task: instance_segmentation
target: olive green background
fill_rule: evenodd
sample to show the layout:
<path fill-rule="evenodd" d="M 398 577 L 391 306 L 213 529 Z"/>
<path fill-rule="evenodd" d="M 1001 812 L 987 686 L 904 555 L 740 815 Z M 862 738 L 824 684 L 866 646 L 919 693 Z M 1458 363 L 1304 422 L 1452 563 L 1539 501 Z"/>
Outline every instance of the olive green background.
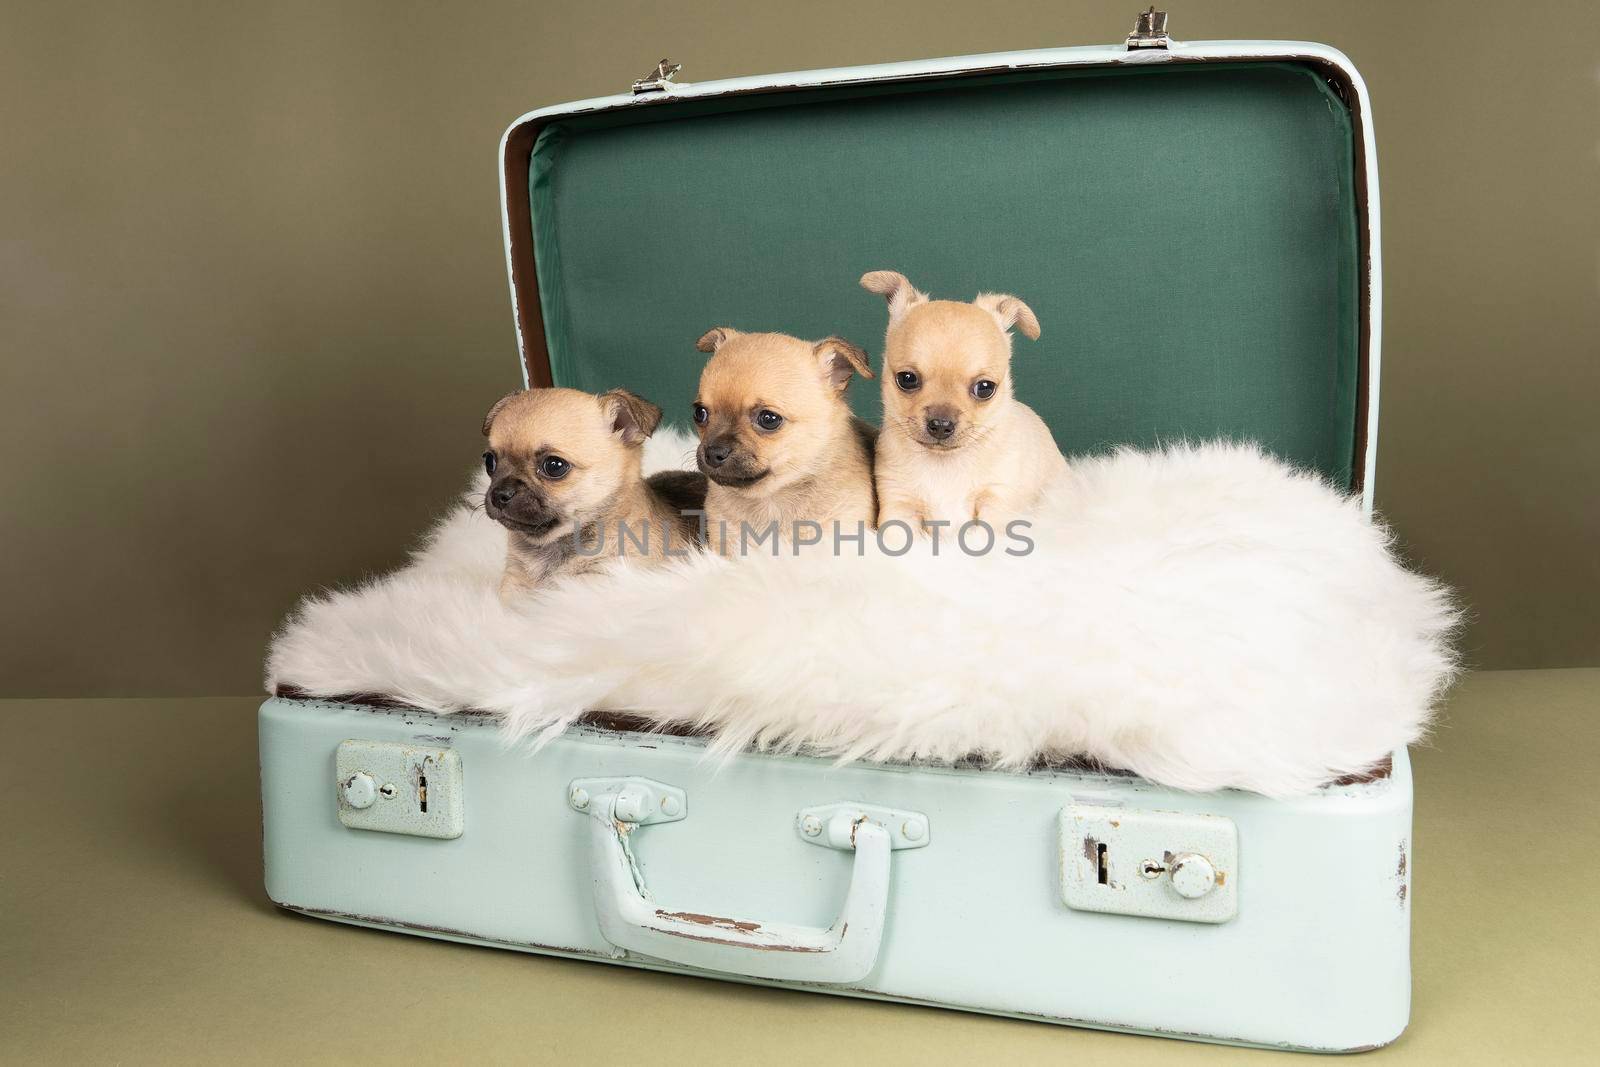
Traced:
<path fill-rule="evenodd" d="M 242 693 L 255 689 L 266 637 L 301 592 L 392 567 L 475 461 L 482 410 L 518 381 L 499 230 L 495 143 L 513 117 L 535 106 L 620 90 L 664 54 L 683 62 L 685 79 L 1121 39 L 1138 4 L 1035 0 L 1025 3 L 541 3 L 18 4 L 0 13 L 0 694 L 25 696 Z M 1600 391 L 1600 30 L 1589 3 L 1186 2 L 1172 6 L 1177 37 L 1313 39 L 1344 48 L 1365 74 L 1374 98 L 1382 183 L 1386 305 L 1378 500 L 1414 561 L 1458 586 L 1475 613 L 1466 651 L 1482 667 L 1600 664 L 1600 454 L 1595 413 Z"/>

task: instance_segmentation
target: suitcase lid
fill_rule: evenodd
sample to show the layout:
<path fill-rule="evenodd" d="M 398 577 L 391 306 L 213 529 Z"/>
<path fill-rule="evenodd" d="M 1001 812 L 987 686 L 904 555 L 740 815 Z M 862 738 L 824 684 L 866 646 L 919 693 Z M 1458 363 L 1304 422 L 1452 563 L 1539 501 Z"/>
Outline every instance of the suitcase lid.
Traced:
<path fill-rule="evenodd" d="M 626 94 L 544 108 L 519 118 L 502 138 L 502 206 L 511 290 L 526 383 L 597 391 L 626 386 L 661 405 L 670 421 L 685 424 L 704 358 L 693 342 L 713 325 L 853 339 L 879 364 L 887 310 L 856 281 L 868 269 L 898 269 L 935 298 L 970 299 L 980 290 L 1016 293 L 1037 312 L 1044 336 L 1014 343 L 1016 395 L 1046 419 L 1065 453 L 1218 436 L 1253 440 L 1371 501 L 1375 455 L 1380 302 L 1377 182 L 1367 92 L 1351 62 L 1336 50 L 1309 42 L 1172 42 L 1145 26 L 1124 45 L 1008 53 L 680 84 L 665 63 Z M 853 407 L 873 422 L 881 411 L 877 381 L 852 384 Z"/>

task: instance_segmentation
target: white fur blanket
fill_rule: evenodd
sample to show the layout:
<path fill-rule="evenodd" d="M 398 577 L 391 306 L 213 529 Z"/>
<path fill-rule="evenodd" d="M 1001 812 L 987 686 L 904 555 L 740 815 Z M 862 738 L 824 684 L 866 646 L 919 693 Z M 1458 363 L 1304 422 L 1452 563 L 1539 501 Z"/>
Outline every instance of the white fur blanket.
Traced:
<path fill-rule="evenodd" d="M 274 639 L 267 670 L 267 688 L 290 687 L 318 696 L 376 694 L 433 711 L 483 710 L 501 715 L 510 737 L 549 738 L 591 708 L 633 712 L 653 722 L 710 730 L 712 752 L 733 753 L 752 744 L 857 759 L 977 760 L 1009 768 L 1056 756 L 1081 756 L 1175 787 L 1199 791 L 1230 787 L 1286 797 L 1365 770 L 1420 736 L 1454 666 L 1448 639 L 1457 617 L 1447 590 L 1402 568 L 1389 551 L 1389 536 L 1350 499 L 1248 446 L 1210 444 L 1078 459 L 1032 518 L 1036 551 L 1024 558 L 917 549 L 902 557 L 844 555 L 754 556 L 733 562 L 705 554 L 656 570 L 627 565 L 553 585 L 514 611 L 495 594 L 504 554 L 504 531 L 472 507 L 481 486 L 442 521 L 406 569 L 354 589 L 309 598 Z M 692 448 L 684 438 L 665 434 L 649 445 L 648 469 L 672 466 Z"/>

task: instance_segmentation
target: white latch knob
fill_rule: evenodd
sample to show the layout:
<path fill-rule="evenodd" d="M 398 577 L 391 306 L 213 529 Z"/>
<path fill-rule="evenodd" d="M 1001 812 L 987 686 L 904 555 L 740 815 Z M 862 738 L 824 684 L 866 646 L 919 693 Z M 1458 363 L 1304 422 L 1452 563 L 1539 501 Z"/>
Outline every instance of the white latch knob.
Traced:
<path fill-rule="evenodd" d="M 1214 867 L 1205 857 L 1194 854 L 1183 854 L 1174 859 L 1170 866 L 1170 878 L 1173 889 L 1181 896 L 1187 899 L 1198 899 L 1212 891 L 1217 883 L 1217 875 Z"/>
<path fill-rule="evenodd" d="M 377 785 L 373 777 L 364 772 L 356 772 L 344 780 L 341 785 L 341 794 L 345 803 L 352 808 L 363 809 L 371 807 L 376 801 L 378 794 Z"/>

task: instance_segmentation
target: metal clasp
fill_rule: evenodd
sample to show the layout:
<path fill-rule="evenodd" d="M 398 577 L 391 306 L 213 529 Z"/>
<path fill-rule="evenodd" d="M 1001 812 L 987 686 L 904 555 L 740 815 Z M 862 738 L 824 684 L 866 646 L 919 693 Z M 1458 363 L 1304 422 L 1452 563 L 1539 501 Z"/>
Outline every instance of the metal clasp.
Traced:
<path fill-rule="evenodd" d="M 673 79 L 681 68 L 681 64 L 675 63 L 668 59 L 662 59 L 657 64 L 653 71 L 642 78 L 633 82 L 631 88 L 633 94 L 637 95 L 654 92 L 666 91 L 672 84 Z"/>
<path fill-rule="evenodd" d="M 615 821 L 633 826 L 679 821 L 686 817 L 686 794 L 682 789 L 656 781 L 639 777 L 576 779 L 567 786 L 567 802 L 574 811 L 587 813 L 596 805 L 612 804 L 611 816 Z"/>
<path fill-rule="evenodd" d="M 929 820 L 925 814 L 851 802 L 841 802 L 802 810 L 797 816 L 796 825 L 804 841 L 845 851 L 855 849 L 856 826 L 862 822 L 872 822 L 887 832 L 892 850 L 923 848 L 929 843 L 931 835 Z"/>
<path fill-rule="evenodd" d="M 1157 11 L 1153 6 L 1138 14 L 1133 32 L 1126 39 L 1127 50 L 1144 49 L 1167 49 L 1170 42 L 1166 27 L 1168 17 L 1166 11 Z"/>

